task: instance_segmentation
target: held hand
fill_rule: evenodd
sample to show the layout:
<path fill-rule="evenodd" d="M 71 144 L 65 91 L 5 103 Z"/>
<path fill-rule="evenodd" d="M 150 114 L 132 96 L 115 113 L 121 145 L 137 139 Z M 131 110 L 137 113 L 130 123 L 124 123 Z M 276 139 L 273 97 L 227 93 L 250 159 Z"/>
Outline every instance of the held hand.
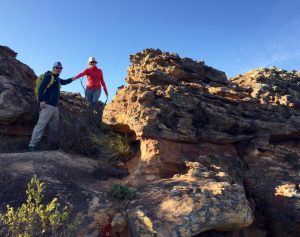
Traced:
<path fill-rule="evenodd" d="M 72 77 L 72 79 L 73 81 L 77 79 L 74 77 L 76 76 Z"/>
<path fill-rule="evenodd" d="M 47 104 L 45 104 L 47 103 L 43 101 L 41 102 L 40 103 L 40 108 L 43 109 L 45 108 Z"/>

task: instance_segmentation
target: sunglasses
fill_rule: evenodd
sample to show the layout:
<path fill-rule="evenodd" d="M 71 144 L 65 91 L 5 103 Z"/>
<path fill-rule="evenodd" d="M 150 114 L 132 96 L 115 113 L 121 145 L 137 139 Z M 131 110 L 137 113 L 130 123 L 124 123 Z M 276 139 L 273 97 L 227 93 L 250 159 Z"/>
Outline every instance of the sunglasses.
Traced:
<path fill-rule="evenodd" d="M 62 67 L 55 67 L 55 69 L 59 69 L 62 70 L 64 68 Z"/>

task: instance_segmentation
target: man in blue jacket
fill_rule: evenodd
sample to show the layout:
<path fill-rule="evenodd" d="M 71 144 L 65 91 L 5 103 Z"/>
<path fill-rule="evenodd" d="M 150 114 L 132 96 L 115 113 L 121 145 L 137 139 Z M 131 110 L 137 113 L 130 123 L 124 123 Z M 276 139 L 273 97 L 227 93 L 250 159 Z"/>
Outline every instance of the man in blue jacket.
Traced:
<path fill-rule="evenodd" d="M 61 62 L 55 62 L 53 66 L 52 72 L 45 73 L 45 76 L 39 88 L 38 93 L 39 102 L 40 108 L 40 112 L 38 121 L 36 125 L 33 130 L 32 136 L 29 145 L 29 151 L 36 151 L 38 142 L 42 139 L 42 137 L 45 129 L 48 123 L 49 125 L 48 149 L 58 149 L 57 133 L 59 124 L 59 114 L 58 105 L 60 94 L 60 85 L 65 85 L 70 83 L 74 80 L 71 78 L 64 80 L 59 77 L 60 74 L 63 68 Z M 53 77 L 54 81 L 52 85 L 48 87 L 49 82 L 51 81 L 51 77 Z"/>

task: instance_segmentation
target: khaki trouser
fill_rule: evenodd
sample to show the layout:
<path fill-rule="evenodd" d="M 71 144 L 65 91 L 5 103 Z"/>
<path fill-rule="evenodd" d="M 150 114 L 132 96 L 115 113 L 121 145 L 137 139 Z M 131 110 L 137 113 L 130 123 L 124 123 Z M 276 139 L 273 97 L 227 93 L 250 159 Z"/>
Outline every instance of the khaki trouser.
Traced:
<path fill-rule="evenodd" d="M 45 129 L 47 124 L 49 124 L 49 142 L 55 142 L 59 124 L 59 114 L 58 107 L 53 106 L 47 104 L 45 108 L 41 109 L 39 116 L 38 122 L 34 128 L 31 139 L 29 145 L 29 146 L 34 147 L 36 147 L 38 143 L 42 138 Z"/>

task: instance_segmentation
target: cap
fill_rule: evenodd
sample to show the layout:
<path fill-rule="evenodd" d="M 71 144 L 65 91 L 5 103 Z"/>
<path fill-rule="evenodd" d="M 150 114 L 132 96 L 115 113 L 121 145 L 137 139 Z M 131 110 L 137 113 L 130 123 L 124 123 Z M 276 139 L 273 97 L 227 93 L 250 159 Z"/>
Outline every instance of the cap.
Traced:
<path fill-rule="evenodd" d="M 56 62 L 53 64 L 53 68 L 56 67 L 62 67 L 62 66 L 61 62 Z"/>
<path fill-rule="evenodd" d="M 88 63 L 92 62 L 96 62 L 97 64 L 97 60 L 93 57 L 89 57 L 88 62 Z"/>

